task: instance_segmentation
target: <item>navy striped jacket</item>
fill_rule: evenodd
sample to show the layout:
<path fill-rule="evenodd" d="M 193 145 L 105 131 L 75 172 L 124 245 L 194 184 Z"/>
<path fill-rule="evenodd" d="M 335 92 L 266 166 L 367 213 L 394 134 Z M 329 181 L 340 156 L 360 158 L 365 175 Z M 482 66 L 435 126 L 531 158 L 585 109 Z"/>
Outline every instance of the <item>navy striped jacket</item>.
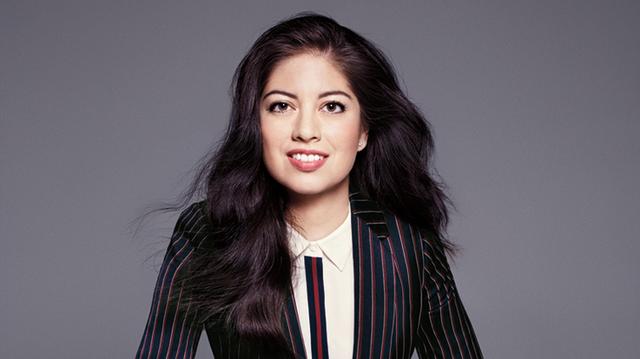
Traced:
<path fill-rule="evenodd" d="M 376 202 L 358 192 L 349 192 L 353 242 L 355 297 L 353 358 L 410 358 L 415 348 L 419 358 L 483 358 L 482 354 L 470 320 L 462 303 L 446 258 L 441 246 L 436 246 L 414 227 L 388 211 L 380 208 Z M 204 201 L 192 204 L 181 213 L 176 224 L 159 273 L 146 326 L 136 354 L 136 358 L 193 358 L 202 332 L 206 331 L 215 358 L 269 358 L 269 353 L 258 353 L 218 326 L 198 323 L 198 310 L 179 308 L 179 299 L 170 299 L 170 293 L 182 290 L 174 285 L 174 277 L 191 255 L 199 242 L 206 235 Z M 299 324 L 294 296 L 291 291 L 282 314 L 282 325 L 290 345 L 300 358 L 305 358 L 304 345 Z"/>

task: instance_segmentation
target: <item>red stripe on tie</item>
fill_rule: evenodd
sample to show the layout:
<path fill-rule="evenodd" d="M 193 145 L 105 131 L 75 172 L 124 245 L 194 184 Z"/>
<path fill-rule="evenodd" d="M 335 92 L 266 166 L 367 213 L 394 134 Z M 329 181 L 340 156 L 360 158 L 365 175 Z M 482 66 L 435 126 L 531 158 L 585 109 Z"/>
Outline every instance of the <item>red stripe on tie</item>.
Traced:
<path fill-rule="evenodd" d="M 312 272 L 314 295 L 315 301 L 316 323 L 316 336 L 318 352 L 318 358 L 323 358 L 322 345 L 322 337 L 321 318 L 321 314 L 319 288 L 319 284 L 317 272 L 317 257 L 312 257 Z"/>

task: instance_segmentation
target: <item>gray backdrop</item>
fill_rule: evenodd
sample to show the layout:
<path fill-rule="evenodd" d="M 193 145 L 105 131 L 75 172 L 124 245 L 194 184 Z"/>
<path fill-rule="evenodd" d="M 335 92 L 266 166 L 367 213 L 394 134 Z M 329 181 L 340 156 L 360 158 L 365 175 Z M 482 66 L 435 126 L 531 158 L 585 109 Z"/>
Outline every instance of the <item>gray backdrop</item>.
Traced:
<path fill-rule="evenodd" d="M 194 165 L 222 133 L 231 107 L 227 91 L 233 70 L 258 35 L 281 18 L 305 9 L 325 12 L 378 44 L 392 60 L 407 92 L 432 121 L 436 140 L 436 164 L 458 208 L 450 225 L 451 237 L 465 249 L 451 268 L 486 358 L 640 358 L 639 216 L 640 54 L 640 6 L 635 1 L 417 1 L 413 3 L 326 1 L 322 3 L 290 1 L 222 4 L 213 2 L 109 1 L 3 1 L 0 6 L 0 222 L 2 241 L 0 260 L 0 358 L 126 358 L 134 355 L 146 321 L 158 268 L 177 214 L 152 216 L 134 238 L 130 223 L 147 205 L 174 198 L 186 185 Z M 198 350 L 198 358 L 212 357 L 204 332 Z"/>

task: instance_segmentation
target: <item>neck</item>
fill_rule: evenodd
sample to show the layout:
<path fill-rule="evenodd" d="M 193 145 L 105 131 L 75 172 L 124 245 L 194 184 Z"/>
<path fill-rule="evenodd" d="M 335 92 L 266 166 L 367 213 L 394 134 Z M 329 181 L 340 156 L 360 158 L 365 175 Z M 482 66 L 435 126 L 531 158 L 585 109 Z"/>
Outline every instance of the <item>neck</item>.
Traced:
<path fill-rule="evenodd" d="M 345 219 L 348 214 L 349 206 L 349 190 L 348 181 L 343 182 L 345 183 L 319 194 L 307 195 L 289 193 L 288 211 L 293 221 L 297 224 L 296 228 L 307 240 L 311 241 L 321 239 L 337 228 Z"/>

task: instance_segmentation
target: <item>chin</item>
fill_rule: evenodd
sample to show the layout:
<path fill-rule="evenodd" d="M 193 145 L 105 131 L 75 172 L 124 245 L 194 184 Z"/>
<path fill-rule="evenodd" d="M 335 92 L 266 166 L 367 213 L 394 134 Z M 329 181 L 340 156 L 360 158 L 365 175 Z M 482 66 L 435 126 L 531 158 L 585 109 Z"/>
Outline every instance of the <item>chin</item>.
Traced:
<path fill-rule="evenodd" d="M 324 186 L 293 186 L 285 185 L 289 192 L 299 195 L 304 195 L 308 196 L 321 194 L 322 193 L 328 190 L 328 187 Z"/>
<path fill-rule="evenodd" d="M 292 181 L 288 181 L 282 184 L 287 188 L 289 192 L 299 195 L 311 196 L 312 195 L 317 195 L 335 190 L 339 186 L 341 182 L 336 182 L 338 183 L 331 182 L 309 181 L 305 183 L 300 182 L 294 183 L 296 184 L 290 182 Z"/>

